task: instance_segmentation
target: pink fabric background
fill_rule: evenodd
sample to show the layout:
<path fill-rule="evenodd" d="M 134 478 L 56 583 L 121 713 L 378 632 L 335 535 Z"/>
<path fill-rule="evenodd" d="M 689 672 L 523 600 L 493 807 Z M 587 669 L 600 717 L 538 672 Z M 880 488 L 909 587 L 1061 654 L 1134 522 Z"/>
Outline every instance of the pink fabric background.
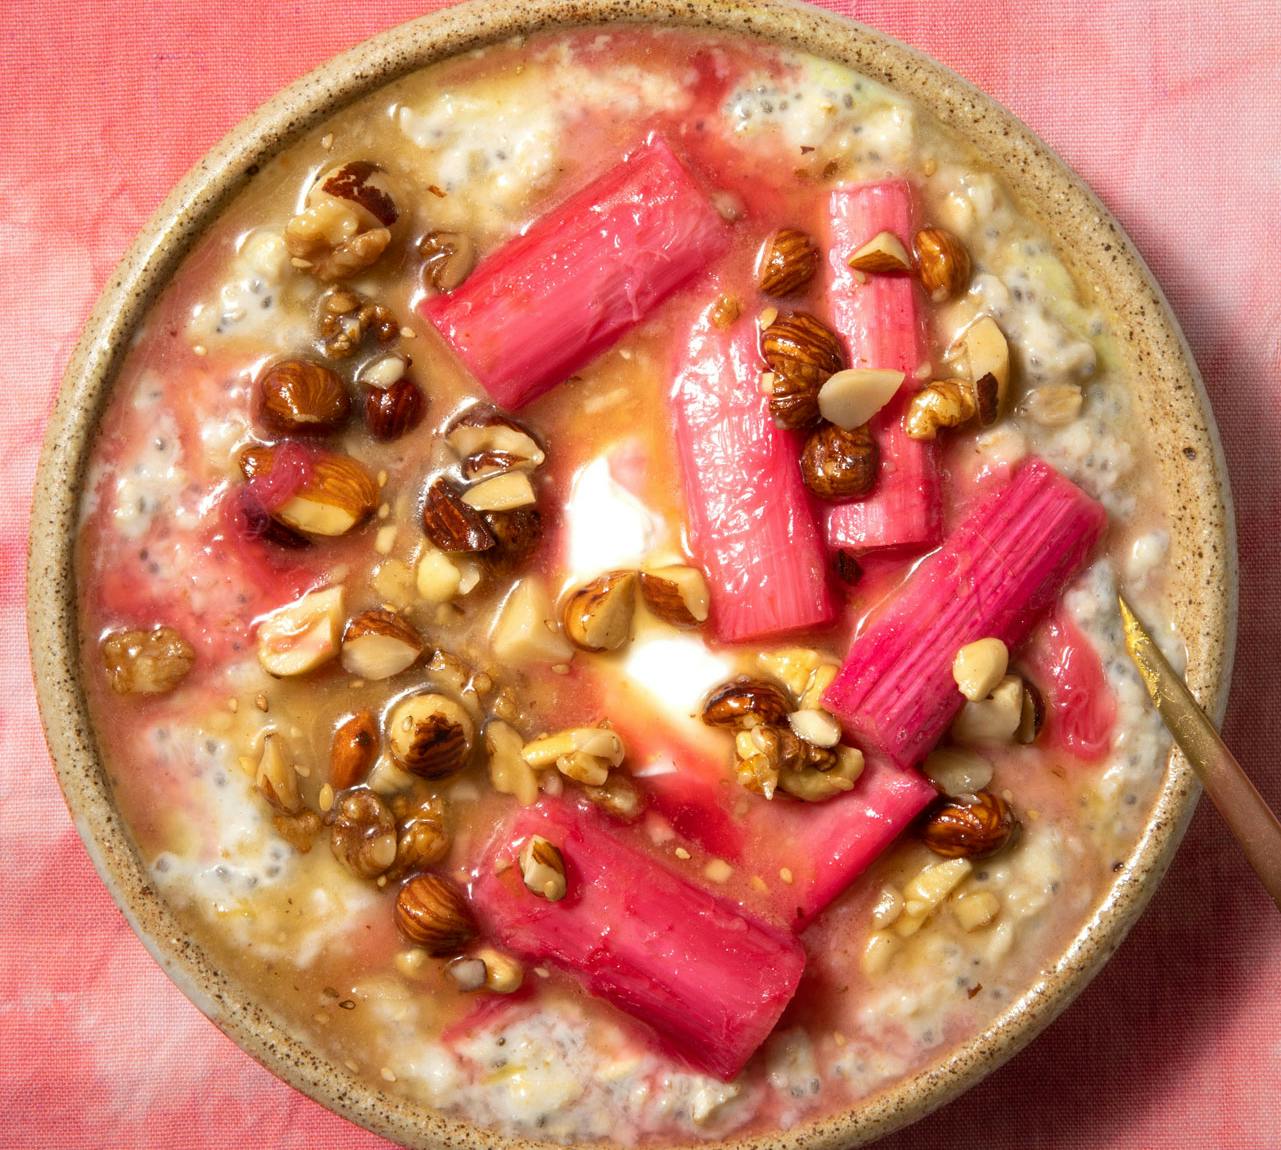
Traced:
<path fill-rule="evenodd" d="M 0 664 L 0 863 L 0 1143 L 12 1147 L 380 1147 L 388 1144 L 326 1112 L 272 1077 L 221 1035 L 172 986 L 136 940 L 92 870 L 49 769 L 30 688 L 22 614 L 27 514 L 42 426 L 78 329 L 119 256 L 169 188 L 206 148 L 282 85 L 367 36 L 438 5 L 398 0 L 263 2 L 5 0 L 0 12 L 0 383 L 0 639 L 10 657 Z M 1205 374 L 1226 446 L 1240 523 L 1243 625 L 1227 735 L 1273 805 L 1281 807 L 1281 687 L 1274 656 L 1281 644 L 1281 399 L 1281 225 L 1281 10 L 1273 0 L 1063 3 L 1059 0 L 833 0 L 829 6 L 906 40 L 955 68 L 1018 113 L 1096 188 L 1127 228 L 1163 283 Z M 1034 1046 L 960 1101 L 885 1144 L 896 1148 L 1260 1148 L 1281 1146 L 1281 918 L 1266 900 L 1207 805 L 1199 813 L 1169 876 L 1144 918 L 1101 977 Z"/>

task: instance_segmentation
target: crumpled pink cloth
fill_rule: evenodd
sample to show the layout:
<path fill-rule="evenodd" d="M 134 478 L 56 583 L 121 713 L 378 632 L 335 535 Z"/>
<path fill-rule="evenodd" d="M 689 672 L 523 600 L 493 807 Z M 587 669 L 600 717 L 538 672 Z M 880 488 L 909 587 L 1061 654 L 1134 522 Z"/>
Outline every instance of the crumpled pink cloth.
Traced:
<path fill-rule="evenodd" d="M 205 1020 L 151 961 L 102 887 L 71 824 L 47 760 L 30 686 L 22 609 L 28 509 L 41 431 L 67 357 L 93 301 L 134 234 L 177 179 L 223 133 L 285 83 L 367 36 L 440 5 L 436 0 L 296 3 L 162 0 L 6 0 L 0 11 L 0 392 L 0 640 L 9 657 L 0 664 L 0 862 L 0 1144 L 10 1147 L 386 1147 L 388 1143 L 323 1110 L 264 1071 Z M 1275 667 L 1281 636 L 1281 342 L 1281 8 L 1272 0 L 1096 0 L 1076 5 L 1054 0 L 833 0 L 829 6 L 907 41 L 955 68 L 1021 116 L 1094 186 L 1128 230 L 1164 285 L 1205 375 L 1228 453 L 1240 528 L 1242 629 L 1226 736 L 1273 805 L 1281 808 L 1281 679 Z M 1101 976 L 1031 1048 L 954 1104 L 883 1144 L 905 1150 L 1206 1147 L 1263 1150 L 1281 1145 L 1281 920 L 1205 803 L 1151 908 Z"/>

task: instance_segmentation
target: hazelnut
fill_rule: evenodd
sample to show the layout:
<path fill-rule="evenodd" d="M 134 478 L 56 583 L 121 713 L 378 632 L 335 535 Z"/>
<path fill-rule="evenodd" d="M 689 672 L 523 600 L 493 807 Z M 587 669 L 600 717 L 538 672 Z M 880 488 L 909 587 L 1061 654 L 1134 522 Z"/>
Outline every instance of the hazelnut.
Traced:
<path fill-rule="evenodd" d="M 371 681 L 381 680 L 399 674 L 417 661 L 424 648 L 423 640 L 412 624 L 401 616 L 383 609 L 364 611 L 348 622 L 342 641 L 341 662 L 344 669 L 358 678 Z"/>
<path fill-rule="evenodd" d="M 329 778 L 330 785 L 337 791 L 345 790 L 363 781 L 372 766 L 378 752 L 379 740 L 377 726 L 371 711 L 364 709 L 348 717 L 335 730 L 331 744 Z"/>
<path fill-rule="evenodd" d="M 828 501 L 840 501 L 859 498 L 868 494 L 875 485 L 879 463 L 879 449 L 867 425 L 848 430 L 826 422 L 808 436 L 802 450 L 800 464 L 803 483 L 815 496 Z"/>
<path fill-rule="evenodd" d="M 102 639 L 101 654 L 109 685 L 118 694 L 159 694 L 171 691 L 186 677 L 195 660 L 195 651 L 177 630 L 165 625 L 159 625 L 150 630 L 122 630 L 109 633 Z"/>
<path fill-rule="evenodd" d="M 973 701 L 967 701 L 951 724 L 950 733 L 956 741 L 965 744 L 1012 741 L 1022 721 L 1024 690 L 1021 677 L 1006 674 L 987 697 Z"/>
<path fill-rule="evenodd" d="M 393 707 L 387 719 L 388 744 L 393 760 L 402 768 L 423 778 L 432 779 L 448 776 L 464 766 L 472 751 L 474 739 L 474 725 L 466 710 L 453 700 L 437 693 L 419 693 L 404 698 Z"/>
<path fill-rule="evenodd" d="M 766 240 L 758 256 L 757 269 L 758 285 L 761 291 L 774 296 L 784 296 L 805 287 L 819 268 L 820 254 L 807 233 L 793 228 L 783 228 L 772 233 Z"/>
<path fill-rule="evenodd" d="M 489 756 L 488 769 L 491 784 L 497 792 L 514 796 L 521 806 L 530 806 L 538 800 L 540 791 L 537 775 L 522 754 L 524 743 L 518 732 L 506 722 L 493 718 L 484 727 L 484 743 Z"/>
<path fill-rule="evenodd" d="M 918 230 L 913 241 L 919 277 L 923 286 L 934 302 L 943 302 L 965 291 L 971 278 L 971 260 L 968 252 L 958 237 L 943 228 L 932 227 Z"/>
<path fill-rule="evenodd" d="M 311 592 L 269 613 L 260 622 L 257 634 L 257 652 L 259 661 L 264 670 L 276 677 L 291 677 L 305 674 L 324 665 L 338 653 L 340 629 L 344 612 L 344 589 L 340 586 Z"/>
<path fill-rule="evenodd" d="M 567 597 L 562 610 L 564 633 L 571 643 L 583 650 L 593 652 L 617 649 L 630 640 L 636 597 L 637 573 L 633 571 L 614 571 L 601 576 L 574 591 Z"/>
<path fill-rule="evenodd" d="M 484 963 L 485 971 L 484 986 L 490 992 L 498 994 L 510 994 L 519 989 L 523 982 L 523 968 L 515 959 L 491 947 L 480 947 L 475 956 Z"/>
<path fill-rule="evenodd" d="M 646 605 L 655 616 L 673 626 L 680 628 L 696 627 L 707 620 L 710 608 L 709 592 L 705 576 L 701 570 L 687 565 L 671 565 L 641 571 L 639 576 L 641 593 Z"/>
<path fill-rule="evenodd" d="M 554 607 L 542 581 L 532 576 L 519 580 L 505 600 L 491 632 L 491 642 L 495 656 L 502 664 L 536 662 L 553 664 L 564 663 L 573 657 L 575 649 L 560 632 Z"/>
<path fill-rule="evenodd" d="M 442 477 L 435 480 L 427 490 L 423 511 L 423 522 L 426 535 L 436 547 L 445 552 L 480 552 L 492 548 L 496 541 L 481 512 L 464 501 L 462 494 L 451 482 Z"/>
<path fill-rule="evenodd" d="M 297 771 L 286 757 L 282 737 L 275 733 L 269 733 L 264 737 L 260 756 L 255 773 L 255 787 L 271 806 L 282 812 L 294 814 L 302 810 Z"/>
<path fill-rule="evenodd" d="M 714 689 L 704 703 L 702 718 L 707 725 L 720 727 L 743 728 L 761 725 L 774 725 L 784 722 L 792 708 L 790 702 L 779 688 L 765 681 L 742 677 Z"/>
<path fill-rule="evenodd" d="M 472 240 L 464 233 L 445 231 L 433 231 L 426 234 L 419 242 L 418 249 L 423 258 L 423 273 L 426 284 L 440 293 L 453 291 L 462 284 L 475 265 L 475 249 Z"/>
<path fill-rule="evenodd" d="M 973 795 L 990 785 L 993 775 L 993 768 L 991 762 L 970 750 L 943 747 L 937 749 L 927 755 L 922 768 L 926 776 L 934 786 L 944 794 L 955 796 Z"/>
<path fill-rule="evenodd" d="M 583 793 L 588 800 L 614 818 L 624 822 L 631 822 L 640 816 L 643 808 L 643 799 L 636 785 L 623 773 L 613 772 L 601 786 L 583 786 Z"/>
<path fill-rule="evenodd" d="M 941 798 L 926 813 L 920 831 L 921 841 L 935 853 L 946 858 L 983 858 L 998 852 L 1010 842 L 1017 831 L 1019 824 L 1009 804 L 998 795 L 983 789 L 974 795 Z"/>
<path fill-rule="evenodd" d="M 536 770 L 544 770 L 553 766 L 569 776 L 598 787 L 605 781 L 609 768 L 619 766 L 626 755 L 621 738 L 613 730 L 603 727 L 582 727 L 569 729 L 539 737 L 526 744 L 522 751 L 522 758 Z M 580 778 L 583 774 L 591 777 Z"/>
<path fill-rule="evenodd" d="M 288 359 L 270 365 L 259 381 L 261 422 L 271 430 L 281 434 L 330 434 L 340 429 L 350 417 L 351 404 L 346 388 L 339 376 L 324 365 L 304 360 Z"/>
<path fill-rule="evenodd" d="M 911 260 L 903 244 L 893 232 L 881 231 L 847 258 L 847 265 L 857 272 L 868 274 L 903 274 L 911 271 Z"/>
<path fill-rule="evenodd" d="M 463 461 L 463 471 L 468 478 L 513 469 L 534 471 L 545 462 L 545 451 L 530 430 L 490 405 L 478 403 L 466 410 L 452 422 L 445 432 L 445 441 Z"/>
<path fill-rule="evenodd" d="M 557 846 L 542 836 L 531 835 L 523 845 L 519 853 L 519 863 L 524 884 L 530 892 L 550 902 L 560 901 L 567 894 L 567 884 L 564 860 L 561 852 Z"/>
<path fill-rule="evenodd" d="M 542 540 L 544 528 L 542 514 L 534 507 L 523 507 L 511 510 L 483 512 L 484 519 L 496 542 L 496 546 L 486 553 L 486 560 L 501 567 L 510 567 L 528 558 L 538 547 Z"/>
<path fill-rule="evenodd" d="M 962 694 L 972 702 L 986 698 L 1002 680 L 1008 668 L 1009 653 L 1005 643 L 998 638 L 988 637 L 971 642 L 961 647 L 955 656 L 952 669 L 953 677 Z"/>
<path fill-rule="evenodd" d="M 401 887 L 397 895 L 395 910 L 396 923 L 403 936 L 435 957 L 443 957 L 460 952 L 477 934 L 475 919 L 462 892 L 451 880 L 435 873 L 422 873 L 411 878 Z"/>
<path fill-rule="evenodd" d="M 399 336 L 401 325 L 393 313 L 383 305 L 375 303 L 367 297 L 346 287 L 338 287 L 329 290 L 321 299 L 318 310 L 318 332 L 323 353 L 328 359 L 340 359 L 348 357 L 363 343 L 367 335 L 372 334 L 377 341 L 384 344 L 389 343 Z"/>
<path fill-rule="evenodd" d="M 364 386 L 364 416 L 366 425 L 370 433 L 375 439 L 386 442 L 400 438 L 420 423 L 426 408 L 426 403 L 421 389 L 410 380 L 402 377 L 385 388 L 369 385 Z"/>
<path fill-rule="evenodd" d="M 1035 742 L 1044 724 L 1045 716 L 1045 707 L 1043 698 L 1039 690 L 1025 677 L 1022 681 L 1022 695 L 1020 705 L 1020 720 L 1015 732 L 1015 740 L 1020 744 L 1029 745 Z"/>
<path fill-rule="evenodd" d="M 761 352 L 770 372 L 770 409 L 777 425 L 788 428 L 803 428 L 817 422 L 819 417 L 818 392 L 826 380 L 845 366 L 844 352 L 838 338 L 815 317 L 805 312 L 782 312 L 762 330 L 760 338 Z"/>
<path fill-rule="evenodd" d="M 359 878 L 375 878 L 387 871 L 396 859 L 397 841 L 395 821 L 382 799 L 374 792 L 365 788 L 357 788 L 343 793 L 329 814 L 331 850 L 337 860 Z"/>

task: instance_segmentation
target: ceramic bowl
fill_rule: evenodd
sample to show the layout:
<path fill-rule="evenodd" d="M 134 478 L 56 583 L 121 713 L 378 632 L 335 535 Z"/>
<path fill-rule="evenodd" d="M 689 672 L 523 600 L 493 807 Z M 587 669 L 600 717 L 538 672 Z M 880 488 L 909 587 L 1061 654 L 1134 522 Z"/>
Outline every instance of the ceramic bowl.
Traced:
<path fill-rule="evenodd" d="M 1136 405 L 1150 425 L 1159 482 L 1170 495 L 1172 609 L 1188 647 L 1188 680 L 1217 719 L 1225 706 L 1235 628 L 1235 546 L 1225 465 L 1203 386 L 1167 304 L 1135 248 L 1095 196 L 1019 121 L 958 76 L 898 42 L 819 10 L 771 0 L 507 0 L 484 0 L 425 17 L 375 37 L 296 82 L 233 130 L 194 167 L 149 223 L 107 284 L 71 360 L 45 442 L 36 486 L 31 544 L 29 624 L 40 706 L 53 759 L 75 823 L 104 882 L 149 950 L 189 998 L 237 1043 L 288 1083 L 353 1121 L 414 1147 L 528 1146 L 389 1096 L 317 1054 L 283 1028 L 180 927 L 151 881 L 115 806 L 95 742 L 79 679 L 73 548 L 80 492 L 93 432 L 131 335 L 193 241 L 268 158 L 329 114 L 410 70 L 521 32 L 607 21 L 658 22 L 757 36 L 831 58 L 901 91 L 977 145 L 1022 204 L 1059 242 L 1073 273 L 1097 286 L 1133 371 Z M 952 1099 L 1021 1049 L 1079 993 L 1119 944 L 1160 881 L 1194 807 L 1199 788 L 1185 763 L 1175 754 L 1144 832 L 1097 908 L 1055 962 L 984 1031 L 911 1076 L 847 1110 L 783 1133 L 734 1141 L 734 1147 L 819 1149 L 864 1144 Z"/>

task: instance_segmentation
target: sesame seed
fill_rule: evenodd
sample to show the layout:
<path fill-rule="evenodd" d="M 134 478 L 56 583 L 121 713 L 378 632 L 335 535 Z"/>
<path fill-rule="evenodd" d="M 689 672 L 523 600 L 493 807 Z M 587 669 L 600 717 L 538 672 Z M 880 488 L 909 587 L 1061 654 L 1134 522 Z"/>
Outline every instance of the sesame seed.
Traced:
<path fill-rule="evenodd" d="M 416 332 L 411 328 L 407 326 L 402 326 L 400 330 L 400 336 L 405 339 L 410 339 L 415 338 Z"/>
<path fill-rule="evenodd" d="M 683 860 L 689 860 L 691 856 L 690 852 L 684 848 L 677 846 L 674 851 L 676 858 Z"/>
<path fill-rule="evenodd" d="M 385 1067 L 380 1068 L 380 1076 L 389 1083 L 394 1083 L 397 1079 L 396 1075 L 389 1068 Z"/>
<path fill-rule="evenodd" d="M 789 867 L 782 867 L 779 872 L 779 876 L 782 882 L 790 885 L 793 881 L 793 873 Z"/>
<path fill-rule="evenodd" d="M 255 698 L 255 706 L 264 713 L 268 711 L 269 707 L 267 696 L 263 693 L 260 692 Z"/>
<path fill-rule="evenodd" d="M 321 140 L 321 147 L 328 151 L 332 146 L 334 141 L 334 137 L 332 133 L 326 133 Z"/>
<path fill-rule="evenodd" d="M 192 347 L 193 354 L 199 357 L 203 357 L 208 354 L 207 349 L 203 344 L 197 344 Z"/>

